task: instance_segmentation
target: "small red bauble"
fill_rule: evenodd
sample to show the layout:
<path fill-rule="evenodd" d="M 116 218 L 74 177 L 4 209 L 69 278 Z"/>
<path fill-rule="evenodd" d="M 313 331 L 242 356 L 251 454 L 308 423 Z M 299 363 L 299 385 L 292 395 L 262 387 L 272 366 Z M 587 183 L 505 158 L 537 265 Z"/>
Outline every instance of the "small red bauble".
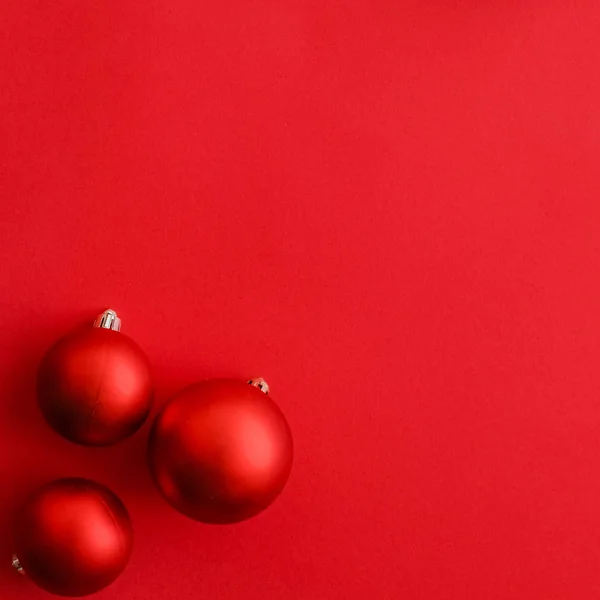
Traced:
<path fill-rule="evenodd" d="M 176 395 L 162 408 L 153 425 L 149 441 L 149 465 L 155 483 L 168 502 L 176 509 L 190 518 L 207 523 L 234 523 L 250 518 L 268 507 L 284 488 L 292 466 L 293 448 L 291 432 L 283 413 L 262 389 L 262 379 L 252 385 L 236 380 L 210 380 L 192 385 Z"/>
<path fill-rule="evenodd" d="M 126 566 L 132 550 L 133 534 L 131 522 L 128 512 L 118 497 L 107 488 L 90 480 L 75 478 L 57 480 L 42 487 L 25 503 L 17 517 L 15 532 L 15 558 L 12 564 L 40 587 L 52 593 L 64 596 L 82 596 L 94 593 L 108 586 L 119 576 Z"/>
<path fill-rule="evenodd" d="M 76 443 L 93 446 L 101 446 L 113 444 L 131 435 L 143 424 L 151 409 L 153 397 L 153 389 L 149 361 L 137 344 L 120 332 L 120 321 L 114 312 L 109 310 L 100 316 L 93 327 L 79 330 L 59 340 L 44 357 L 38 372 L 38 398 L 40 407 L 48 423 L 62 436 Z"/>

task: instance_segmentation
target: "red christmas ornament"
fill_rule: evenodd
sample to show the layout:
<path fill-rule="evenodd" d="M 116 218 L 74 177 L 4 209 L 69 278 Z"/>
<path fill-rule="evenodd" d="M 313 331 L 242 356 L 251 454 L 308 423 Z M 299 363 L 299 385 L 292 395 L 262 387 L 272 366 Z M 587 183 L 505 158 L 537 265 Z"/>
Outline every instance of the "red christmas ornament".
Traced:
<path fill-rule="evenodd" d="M 38 398 L 41 409 L 47 421 L 59 434 L 72 441 L 83 445 L 100 446 L 113 444 L 131 435 L 143 424 L 152 407 L 153 393 L 149 361 L 137 344 L 120 332 L 120 321 L 114 311 L 109 310 L 98 317 L 94 327 L 79 330 L 59 340 L 47 353 L 40 366 L 38 376 Z"/>
<path fill-rule="evenodd" d="M 246 383 L 234 380 L 210 380 L 192 385 L 176 395 L 162 408 L 153 425 L 149 441 L 149 466 L 156 485 L 169 503 L 176 509 L 190 518 L 207 523 L 234 523 L 250 518 L 268 507 L 283 489 L 290 473 L 293 455 L 293 445 L 290 429 L 282 412 L 268 396 L 268 385 L 262 380 Z"/>
<path fill-rule="evenodd" d="M 133 532 L 129 514 L 120 499 L 107 488 L 90 480 L 75 478 L 57 480 L 42 487 L 25 503 L 17 517 L 15 532 L 15 555 L 12 565 L 44 590 L 63 596 L 82 596 L 94 593 L 108 586 L 119 576 L 126 566 L 132 550 Z"/>

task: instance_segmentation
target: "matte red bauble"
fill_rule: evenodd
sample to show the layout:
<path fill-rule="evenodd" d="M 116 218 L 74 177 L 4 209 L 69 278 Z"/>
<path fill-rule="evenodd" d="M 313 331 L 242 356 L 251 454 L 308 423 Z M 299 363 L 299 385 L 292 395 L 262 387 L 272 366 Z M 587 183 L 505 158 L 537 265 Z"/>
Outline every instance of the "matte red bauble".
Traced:
<path fill-rule="evenodd" d="M 16 518 L 14 566 L 40 587 L 52 593 L 64 596 L 82 596 L 94 593 L 108 586 L 119 576 L 126 566 L 132 550 L 133 532 L 129 514 L 120 499 L 106 487 L 90 480 L 74 478 L 58 480 L 41 487 L 24 505 Z"/>
<path fill-rule="evenodd" d="M 153 425 L 149 441 L 149 464 L 154 481 L 163 495 L 174 508 L 190 518 L 207 523 L 234 523 L 254 516 L 270 505 L 283 489 L 290 473 L 293 454 L 293 445 L 290 429 L 282 412 L 267 394 L 268 390 L 262 380 L 248 383 L 235 380 L 210 380 L 190 386 L 176 395 L 162 408 Z"/>
<path fill-rule="evenodd" d="M 83 445 L 100 446 L 113 444 L 131 435 L 143 424 L 151 409 L 153 397 L 153 389 L 149 361 L 138 345 L 120 332 L 120 321 L 114 312 L 109 310 L 99 316 L 94 327 L 81 329 L 59 340 L 45 356 L 40 366 L 38 376 L 38 398 L 41 409 L 47 421 L 59 434 L 72 441 Z"/>

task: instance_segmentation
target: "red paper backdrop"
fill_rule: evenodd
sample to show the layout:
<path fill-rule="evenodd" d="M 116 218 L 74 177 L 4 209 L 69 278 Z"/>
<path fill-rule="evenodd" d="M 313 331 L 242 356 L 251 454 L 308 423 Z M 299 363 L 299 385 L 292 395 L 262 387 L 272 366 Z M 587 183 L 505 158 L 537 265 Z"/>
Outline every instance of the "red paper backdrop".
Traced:
<path fill-rule="evenodd" d="M 600 6 L 594 1 L 309 0 L 152 0 L 119 2 L 4 0 L 0 9 L 0 453 L 0 595 L 3 600 L 40 600 L 47 596 L 10 570 L 12 516 L 27 492 L 49 479 L 70 475 L 90 476 L 112 487 L 129 506 L 136 526 L 136 546 L 128 572 L 98 600 L 338 600 L 592 599 L 600 591 L 600 109 Z M 147 430 L 111 450 L 83 449 L 65 442 L 48 429 L 34 405 L 33 380 L 38 359 L 54 340 L 109 305 L 120 311 L 126 332 L 145 348 L 155 367 L 159 404 L 182 385 L 204 377 L 265 375 L 296 436 L 296 461 L 288 488 L 270 511 L 240 526 L 210 528 L 173 513 L 152 488 L 143 460 Z"/>

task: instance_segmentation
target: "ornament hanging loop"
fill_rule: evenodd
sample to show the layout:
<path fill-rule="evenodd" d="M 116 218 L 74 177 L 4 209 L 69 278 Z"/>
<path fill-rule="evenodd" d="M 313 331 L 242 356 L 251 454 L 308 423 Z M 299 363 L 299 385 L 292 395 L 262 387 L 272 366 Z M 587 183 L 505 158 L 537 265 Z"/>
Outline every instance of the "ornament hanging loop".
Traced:
<path fill-rule="evenodd" d="M 12 566 L 20 575 L 24 575 L 25 573 L 23 568 L 16 554 L 13 554 L 12 562 Z"/>
<path fill-rule="evenodd" d="M 117 315 L 115 311 L 111 309 L 107 309 L 101 314 L 97 317 L 94 323 L 94 327 L 108 329 L 116 331 L 120 331 L 121 327 L 121 319 Z"/>
<path fill-rule="evenodd" d="M 257 388 L 264 393 L 268 395 L 270 391 L 270 387 L 264 378 L 259 377 L 257 378 L 250 379 L 247 383 Z"/>

